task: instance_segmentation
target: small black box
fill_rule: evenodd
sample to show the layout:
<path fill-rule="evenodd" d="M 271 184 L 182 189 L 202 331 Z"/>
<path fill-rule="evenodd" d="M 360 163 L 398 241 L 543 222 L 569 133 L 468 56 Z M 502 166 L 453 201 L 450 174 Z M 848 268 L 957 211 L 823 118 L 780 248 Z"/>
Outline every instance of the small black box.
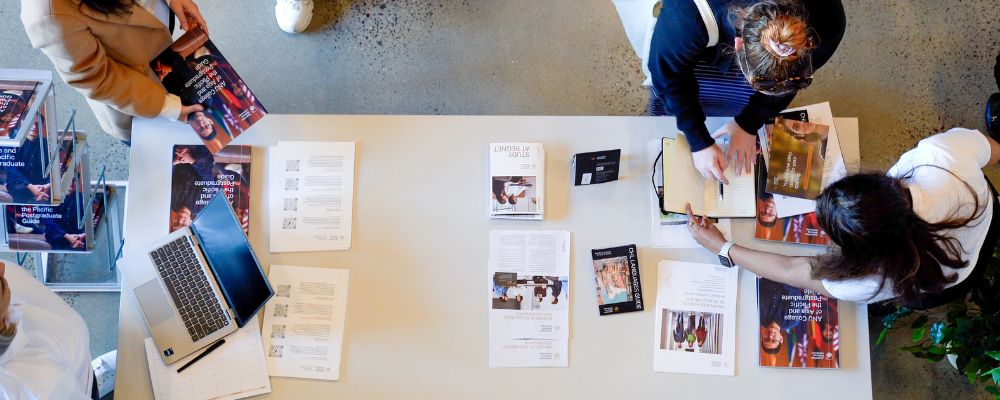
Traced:
<path fill-rule="evenodd" d="M 572 160 L 572 168 L 574 172 L 574 185 L 577 186 L 603 183 L 617 180 L 619 175 L 621 149 L 610 150 L 575 154 Z"/>

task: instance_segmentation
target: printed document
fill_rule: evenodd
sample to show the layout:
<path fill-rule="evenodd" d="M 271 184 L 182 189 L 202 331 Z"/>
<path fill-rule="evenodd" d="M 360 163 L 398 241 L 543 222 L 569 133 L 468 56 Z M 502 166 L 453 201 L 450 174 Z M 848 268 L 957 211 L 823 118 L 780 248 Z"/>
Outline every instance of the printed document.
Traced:
<path fill-rule="evenodd" d="M 233 400 L 271 392 L 270 384 L 257 317 L 254 317 L 242 328 L 224 338 L 227 342 L 179 374 L 177 370 L 199 355 L 200 351 L 186 357 L 169 366 L 164 364 L 152 339 L 147 337 L 144 343 L 154 395 L 157 400 Z"/>
<path fill-rule="evenodd" d="M 738 268 L 727 268 L 720 265 L 693 263 L 663 260 L 659 263 L 657 293 L 655 313 L 654 372 L 667 372 L 734 376 L 735 366 L 736 304 L 739 272 Z"/>
<path fill-rule="evenodd" d="M 566 231 L 535 231 L 495 230 L 490 233 L 490 254 L 488 262 L 488 288 L 490 307 L 490 367 L 568 367 L 567 355 L 569 331 L 569 258 L 570 234 Z"/>
<path fill-rule="evenodd" d="M 269 249 L 271 253 L 346 250 L 351 246 L 355 152 L 355 142 L 281 142 L 270 148 L 268 165 L 269 229 Z"/>
<path fill-rule="evenodd" d="M 826 102 L 787 110 L 785 112 L 799 111 L 806 110 L 809 116 L 809 122 L 829 126 L 827 145 L 823 170 L 823 177 L 822 188 L 826 187 L 847 175 L 846 163 L 842 153 L 839 138 L 829 102 Z M 774 195 L 778 218 L 782 218 L 814 212 L 816 203 L 812 200 L 804 199 L 781 195 Z"/>
<path fill-rule="evenodd" d="M 267 359 L 267 366 L 271 376 L 332 380 L 339 380 L 348 290 L 348 270 L 340 269 L 299 267 L 279 265 L 271 265 L 269 279 L 275 291 L 275 296 L 266 304 L 262 331 Z"/>

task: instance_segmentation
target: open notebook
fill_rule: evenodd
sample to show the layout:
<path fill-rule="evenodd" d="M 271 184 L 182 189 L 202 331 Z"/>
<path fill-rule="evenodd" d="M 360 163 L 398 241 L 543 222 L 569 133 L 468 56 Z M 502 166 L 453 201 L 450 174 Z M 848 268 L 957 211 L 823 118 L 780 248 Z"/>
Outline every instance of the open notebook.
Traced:
<path fill-rule="evenodd" d="M 176 370 L 201 353 L 197 352 L 169 366 L 164 364 L 151 338 L 145 338 L 145 348 L 155 399 L 160 400 L 182 399 L 187 400 L 233 400 L 271 392 L 270 384 L 258 320 L 255 316 L 244 327 L 225 337 L 226 343 L 179 374 Z"/>
<path fill-rule="evenodd" d="M 724 193 L 720 196 L 720 184 L 714 180 L 706 180 L 694 167 L 689 145 L 684 135 L 679 134 L 674 138 L 662 138 L 663 160 L 663 175 L 664 193 L 663 210 L 667 212 L 686 213 L 685 204 L 690 202 L 694 214 L 716 218 L 755 217 L 755 193 L 753 172 L 738 177 L 733 163 L 724 172 L 730 183 L 722 189 Z"/>

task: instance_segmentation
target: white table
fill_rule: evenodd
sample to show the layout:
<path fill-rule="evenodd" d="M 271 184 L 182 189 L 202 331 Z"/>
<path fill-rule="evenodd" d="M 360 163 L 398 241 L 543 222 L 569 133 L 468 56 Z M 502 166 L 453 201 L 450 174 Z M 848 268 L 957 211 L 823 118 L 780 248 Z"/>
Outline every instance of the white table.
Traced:
<path fill-rule="evenodd" d="M 653 373 L 654 311 L 599 317 L 597 311 L 589 249 L 634 243 L 639 246 L 643 292 L 654 299 L 657 261 L 665 258 L 713 263 L 718 259 L 704 250 L 665 250 L 650 248 L 648 142 L 676 132 L 673 118 L 627 117 L 392 116 L 270 115 L 233 143 L 255 145 L 251 178 L 251 240 L 262 263 L 351 269 L 351 276 L 341 380 L 337 382 L 273 378 L 271 398 L 403 399 L 413 398 L 498 399 L 529 397 L 540 399 L 665 398 L 686 394 L 704 399 L 725 398 L 853 399 L 872 398 L 866 308 L 841 302 L 841 369 L 832 371 L 757 368 L 757 321 L 754 276 L 743 270 L 740 283 L 736 377 Z M 488 231 L 502 228 L 568 230 L 572 233 L 570 368 L 558 369 L 487 369 L 487 275 Z M 264 190 L 267 156 L 264 148 L 281 140 L 357 141 L 357 171 L 352 250 L 340 252 L 268 254 Z M 188 126 L 159 120 L 137 120 L 134 129 L 126 219 L 126 251 L 167 233 L 171 146 L 197 142 Z M 486 218 L 488 142 L 543 142 L 548 153 L 545 221 L 497 221 Z M 152 398 L 142 341 L 149 335 L 131 291 L 122 288 L 116 397 L 129 400 Z M 583 187 L 569 185 L 569 163 L 572 153 L 622 148 L 623 174 L 619 182 Z M 752 247 L 802 255 L 817 252 L 814 248 L 752 241 L 752 220 L 735 221 L 736 241 Z M 849 164 L 858 160 L 857 120 L 840 119 L 837 126 Z M 712 120 L 710 130 L 722 122 Z"/>

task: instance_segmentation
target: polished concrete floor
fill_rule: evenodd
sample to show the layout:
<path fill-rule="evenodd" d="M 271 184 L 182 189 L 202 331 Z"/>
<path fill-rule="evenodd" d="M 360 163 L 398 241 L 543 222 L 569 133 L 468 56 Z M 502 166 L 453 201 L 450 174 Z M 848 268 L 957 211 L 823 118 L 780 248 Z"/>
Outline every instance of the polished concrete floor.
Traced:
<path fill-rule="evenodd" d="M 640 84 L 639 63 L 628 43 L 610 0 L 316 0 L 316 16 L 310 31 L 301 35 L 286 35 L 274 25 L 271 0 L 203 0 L 199 1 L 215 41 L 272 113 L 579 115 L 641 115 L 648 96 Z M 860 117 L 862 164 L 867 169 L 884 168 L 923 137 L 956 125 L 982 129 L 984 99 L 997 89 L 991 74 L 1000 36 L 1000 8 L 994 0 L 844 0 L 849 23 L 843 43 L 831 62 L 817 74 L 816 83 L 797 97 L 795 105 L 829 100 L 836 115 Z M 894 350 L 907 340 L 901 333 L 871 353 L 876 399 L 954 399 L 987 398 L 945 363 L 930 364 Z M 81 96 L 60 84 L 59 113 L 64 116 L 73 108 L 80 110 L 78 125 L 91 132 L 92 157 L 105 164 L 111 179 L 127 178 L 127 148 L 99 131 Z M 0 68 L 52 68 L 46 57 L 32 49 L 20 26 L 16 1 L 5 0 L 0 12 Z M 92 330 L 95 355 L 115 346 L 117 294 L 81 294 L 65 296 L 87 319 Z"/>

